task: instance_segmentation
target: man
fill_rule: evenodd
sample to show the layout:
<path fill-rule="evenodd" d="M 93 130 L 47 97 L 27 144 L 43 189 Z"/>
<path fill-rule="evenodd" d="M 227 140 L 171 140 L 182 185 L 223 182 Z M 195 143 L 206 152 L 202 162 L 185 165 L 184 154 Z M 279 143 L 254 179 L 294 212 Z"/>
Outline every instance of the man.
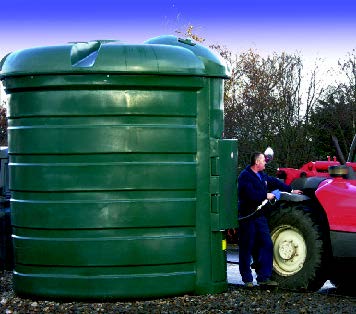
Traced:
<path fill-rule="evenodd" d="M 251 155 L 250 165 L 245 168 L 240 174 L 238 178 L 238 197 L 239 219 L 239 270 L 246 287 L 253 287 L 253 278 L 250 265 L 251 263 L 252 252 L 258 256 L 258 267 L 256 267 L 257 281 L 260 286 L 273 287 L 278 285 L 278 283 L 270 279 L 272 274 L 273 260 L 273 244 L 271 238 L 267 220 L 263 213 L 263 209 L 256 211 L 259 205 L 266 199 L 270 201 L 274 200 L 280 191 L 290 192 L 297 194 L 301 194 L 301 190 L 294 190 L 276 178 L 269 176 L 262 171 L 265 169 L 266 162 L 264 154 L 260 152 L 256 152 Z"/>

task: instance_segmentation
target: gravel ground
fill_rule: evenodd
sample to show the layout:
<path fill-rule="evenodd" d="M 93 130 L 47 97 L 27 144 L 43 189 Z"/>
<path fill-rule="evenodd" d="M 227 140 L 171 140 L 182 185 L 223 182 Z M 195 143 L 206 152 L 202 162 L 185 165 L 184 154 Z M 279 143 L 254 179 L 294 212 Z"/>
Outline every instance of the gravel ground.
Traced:
<path fill-rule="evenodd" d="M 299 293 L 280 290 L 263 290 L 256 287 L 253 289 L 247 289 L 240 285 L 234 285 L 230 284 L 227 292 L 221 294 L 197 296 L 187 295 L 175 297 L 146 300 L 112 302 L 100 303 L 77 302 L 44 301 L 19 298 L 14 293 L 12 289 L 12 272 L 6 271 L 1 275 L 0 286 L 0 313 L 12 314 L 19 313 L 114 313 L 331 313 L 335 314 L 340 313 L 356 313 L 356 298 L 327 292 L 321 293 Z"/>

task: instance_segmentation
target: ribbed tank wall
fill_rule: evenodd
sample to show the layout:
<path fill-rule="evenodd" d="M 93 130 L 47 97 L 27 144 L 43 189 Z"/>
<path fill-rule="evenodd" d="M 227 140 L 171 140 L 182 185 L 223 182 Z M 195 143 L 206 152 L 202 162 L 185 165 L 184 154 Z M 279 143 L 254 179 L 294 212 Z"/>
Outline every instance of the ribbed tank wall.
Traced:
<path fill-rule="evenodd" d="M 13 193 L 11 201 L 16 265 L 14 275 L 15 290 L 19 293 L 63 297 L 138 297 L 178 294 L 194 291 L 196 271 L 196 241 L 197 129 L 196 125 L 197 95 L 203 84 L 203 78 L 178 76 L 89 74 L 91 75 L 50 75 L 28 76 L 7 79 L 7 86 L 10 91 L 9 121 L 10 153 L 10 187 Z"/>

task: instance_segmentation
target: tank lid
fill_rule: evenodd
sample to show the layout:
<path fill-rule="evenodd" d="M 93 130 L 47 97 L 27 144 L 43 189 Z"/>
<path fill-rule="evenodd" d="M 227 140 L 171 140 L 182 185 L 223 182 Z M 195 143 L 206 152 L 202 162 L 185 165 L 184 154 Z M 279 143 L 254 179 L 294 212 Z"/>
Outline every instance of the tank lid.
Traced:
<path fill-rule="evenodd" d="M 223 60 L 218 57 L 207 48 L 188 39 L 181 39 L 174 36 L 161 36 L 149 40 L 142 44 L 126 44 L 119 41 L 107 40 L 96 40 L 88 42 L 78 42 L 57 46 L 36 47 L 17 51 L 9 54 L 0 62 L 1 66 L 0 78 L 11 76 L 55 74 L 99 73 L 134 74 L 153 74 L 176 75 L 228 77 L 227 68 Z"/>

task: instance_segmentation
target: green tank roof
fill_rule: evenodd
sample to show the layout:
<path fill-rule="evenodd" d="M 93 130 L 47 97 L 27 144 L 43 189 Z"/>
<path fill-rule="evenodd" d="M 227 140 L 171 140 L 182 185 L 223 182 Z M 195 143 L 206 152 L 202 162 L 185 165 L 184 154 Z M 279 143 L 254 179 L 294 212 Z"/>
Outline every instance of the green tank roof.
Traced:
<path fill-rule="evenodd" d="M 8 54 L 1 62 L 0 78 L 11 76 L 51 74 L 105 73 L 120 74 L 146 74 L 202 76 L 214 76 L 227 78 L 229 74 L 224 61 L 207 48 L 188 39 L 181 39 L 175 36 L 160 36 L 149 40 L 142 44 L 126 44 L 119 41 L 105 40 L 98 40 L 87 42 L 79 42 L 56 46 L 38 47 L 21 50 Z"/>

